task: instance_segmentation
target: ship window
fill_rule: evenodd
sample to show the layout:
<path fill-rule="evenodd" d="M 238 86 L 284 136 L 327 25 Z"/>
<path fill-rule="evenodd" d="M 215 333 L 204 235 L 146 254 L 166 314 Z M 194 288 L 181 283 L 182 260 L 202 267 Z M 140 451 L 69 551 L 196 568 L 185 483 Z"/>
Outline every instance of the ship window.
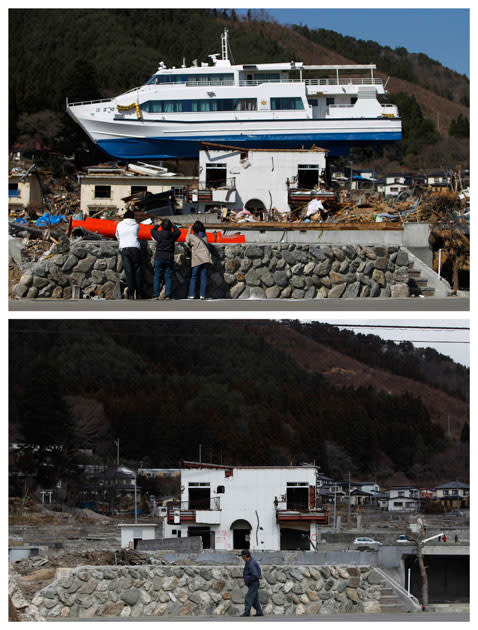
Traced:
<path fill-rule="evenodd" d="M 110 198 L 111 196 L 111 186 L 107 185 L 96 185 L 94 190 L 95 196 L 95 198 Z"/>
<path fill-rule="evenodd" d="M 168 101 L 147 101 L 141 104 L 141 110 L 151 113 L 172 113 L 179 112 L 183 111 L 182 105 L 182 101 L 176 100 L 172 100 Z"/>
<path fill-rule="evenodd" d="M 206 84 L 233 84 L 234 76 L 231 72 L 226 74 L 207 74 L 187 75 L 187 85 Z"/>
<path fill-rule="evenodd" d="M 271 110 L 300 110 L 304 109 L 303 101 L 302 101 L 301 97 L 271 97 Z"/>
<path fill-rule="evenodd" d="M 200 99 L 187 102 L 190 107 L 187 111 L 197 112 L 220 111 L 252 111 L 257 109 L 257 99 Z"/>
<path fill-rule="evenodd" d="M 329 98 L 326 98 L 326 105 L 329 106 L 335 104 L 335 98 L 331 97 L 327 97 Z"/>
<path fill-rule="evenodd" d="M 280 74 L 278 73 L 256 73 L 254 76 L 254 80 L 259 82 L 262 81 L 262 82 L 279 81 L 280 79 Z"/>

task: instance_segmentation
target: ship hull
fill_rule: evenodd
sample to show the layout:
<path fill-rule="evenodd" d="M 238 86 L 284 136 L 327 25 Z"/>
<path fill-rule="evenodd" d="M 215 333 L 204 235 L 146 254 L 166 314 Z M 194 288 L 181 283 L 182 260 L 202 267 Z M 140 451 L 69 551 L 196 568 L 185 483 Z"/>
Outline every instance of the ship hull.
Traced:
<path fill-rule="evenodd" d="M 168 119 L 154 120 L 148 118 L 119 120 L 101 112 L 92 115 L 89 106 L 68 106 L 68 112 L 100 148 L 111 157 L 118 159 L 152 159 L 197 158 L 202 142 L 214 142 L 248 148 L 309 148 L 315 145 L 328 150 L 332 156 L 347 153 L 350 147 L 370 143 L 387 143 L 401 140 L 401 120 L 397 118 L 345 118 L 317 119 L 301 117 L 292 119 L 280 118 L 239 119 L 219 118 L 215 120 L 199 119 L 180 120 L 180 115 Z"/>
<path fill-rule="evenodd" d="M 96 140 L 98 146 L 108 155 L 117 159 L 152 159 L 197 158 L 202 142 L 212 142 L 232 145 L 247 148 L 273 148 L 280 149 L 309 148 L 315 145 L 328 150 L 331 155 L 342 155 L 347 154 L 351 147 L 369 143 L 378 143 L 396 141 L 401 139 L 401 133 L 368 133 L 332 134 L 256 135 L 252 136 L 240 135 L 206 135 L 198 137 L 177 137 L 165 139 L 161 137 L 143 138 L 121 138 Z"/>

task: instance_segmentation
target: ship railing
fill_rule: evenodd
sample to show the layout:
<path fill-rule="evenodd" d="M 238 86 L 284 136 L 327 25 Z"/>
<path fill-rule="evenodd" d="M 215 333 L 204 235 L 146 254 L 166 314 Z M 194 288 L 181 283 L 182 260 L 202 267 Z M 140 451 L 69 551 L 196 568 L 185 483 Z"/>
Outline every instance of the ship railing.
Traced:
<path fill-rule="evenodd" d="M 87 101 L 72 102 L 69 102 L 67 98 L 66 102 L 67 106 L 75 106 L 84 105 L 95 104 L 100 103 L 111 102 L 112 98 L 108 98 L 104 99 L 100 99 Z"/>
<path fill-rule="evenodd" d="M 239 80 L 239 86 L 256 86 L 267 83 L 284 83 L 288 84 L 303 83 L 307 86 L 325 86 L 352 85 L 383 85 L 382 79 L 360 78 L 324 79 L 291 79 L 275 79 L 253 80 Z"/>
<path fill-rule="evenodd" d="M 192 87 L 199 87 L 222 86 L 235 86 L 234 80 L 221 80 L 217 80 L 201 81 L 192 80 L 177 82 L 150 84 L 143 86 L 143 88 L 153 89 L 156 88 Z M 136 88 L 130 91 L 134 91 L 138 88 Z"/>
<path fill-rule="evenodd" d="M 335 108 L 350 108 L 354 107 L 354 104 L 332 104 L 328 106 L 330 109 Z"/>

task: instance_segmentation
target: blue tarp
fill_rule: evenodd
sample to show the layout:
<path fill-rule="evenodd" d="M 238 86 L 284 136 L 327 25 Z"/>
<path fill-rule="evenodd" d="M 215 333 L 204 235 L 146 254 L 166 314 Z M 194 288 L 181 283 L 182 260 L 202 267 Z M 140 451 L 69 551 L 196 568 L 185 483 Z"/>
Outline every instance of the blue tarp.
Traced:
<path fill-rule="evenodd" d="M 34 222 L 35 224 L 42 227 L 53 225 L 57 225 L 63 221 L 67 221 L 65 215 L 52 215 L 48 212 L 46 212 Z"/>

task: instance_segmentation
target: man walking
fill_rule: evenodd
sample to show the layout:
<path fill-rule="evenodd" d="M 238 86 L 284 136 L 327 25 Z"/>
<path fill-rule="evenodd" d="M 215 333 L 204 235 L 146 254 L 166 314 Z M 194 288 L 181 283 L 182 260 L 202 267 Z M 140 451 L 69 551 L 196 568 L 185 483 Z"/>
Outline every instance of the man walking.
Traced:
<path fill-rule="evenodd" d="M 243 550 L 240 554 L 245 564 L 243 572 L 243 578 L 248 590 L 245 599 L 245 607 L 244 612 L 241 616 L 246 617 L 250 616 L 251 606 L 256 610 L 255 616 L 263 616 L 263 612 L 259 600 L 259 586 L 262 576 L 260 567 L 256 560 L 253 558 L 248 550 Z"/>

